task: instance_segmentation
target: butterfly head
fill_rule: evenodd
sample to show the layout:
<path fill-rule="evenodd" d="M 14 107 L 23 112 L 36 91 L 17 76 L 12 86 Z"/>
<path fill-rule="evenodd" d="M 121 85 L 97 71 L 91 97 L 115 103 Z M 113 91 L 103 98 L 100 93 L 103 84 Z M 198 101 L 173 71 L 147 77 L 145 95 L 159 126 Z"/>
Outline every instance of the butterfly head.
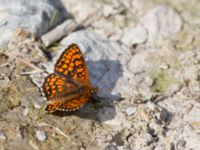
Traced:
<path fill-rule="evenodd" d="M 91 93 L 94 94 L 98 92 L 98 87 L 97 86 L 93 86 L 92 88 L 91 86 Z"/>

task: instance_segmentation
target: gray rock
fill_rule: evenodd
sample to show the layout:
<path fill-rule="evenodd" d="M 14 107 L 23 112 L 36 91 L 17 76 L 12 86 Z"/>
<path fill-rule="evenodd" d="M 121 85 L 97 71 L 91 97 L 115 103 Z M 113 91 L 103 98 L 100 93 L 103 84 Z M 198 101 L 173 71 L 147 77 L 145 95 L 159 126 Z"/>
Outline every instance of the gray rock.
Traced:
<path fill-rule="evenodd" d="M 12 39 L 12 35 L 14 31 L 18 28 L 23 28 L 39 36 L 46 32 L 64 19 L 68 15 L 66 11 L 59 0 L 58 1 L 42 0 L 43 1 L 37 0 L 28 0 L 30 1 L 22 0 L 12 0 L 6 1 L 0 0 L 1 5 L 0 7 L 1 13 L 2 11 L 0 18 L 0 33 L 1 31 L 0 39 L 0 43 L 1 43 L 6 40 Z"/>
<path fill-rule="evenodd" d="M 45 132 L 41 130 L 36 130 L 36 136 L 39 141 L 45 141 L 47 138 L 47 136 Z"/>
<path fill-rule="evenodd" d="M 159 120 L 163 122 L 167 122 L 168 121 L 170 116 L 168 112 L 164 109 L 160 109 L 159 112 L 155 113 L 155 115 L 157 118 Z"/>
<path fill-rule="evenodd" d="M 163 5 L 162 5 L 154 8 L 148 12 L 147 13 L 146 15 L 141 18 L 140 22 L 148 32 L 148 42 L 150 42 L 152 44 L 158 40 L 160 40 L 164 38 L 166 38 L 180 31 L 182 27 L 183 22 L 180 15 L 173 9 L 170 7 Z"/>

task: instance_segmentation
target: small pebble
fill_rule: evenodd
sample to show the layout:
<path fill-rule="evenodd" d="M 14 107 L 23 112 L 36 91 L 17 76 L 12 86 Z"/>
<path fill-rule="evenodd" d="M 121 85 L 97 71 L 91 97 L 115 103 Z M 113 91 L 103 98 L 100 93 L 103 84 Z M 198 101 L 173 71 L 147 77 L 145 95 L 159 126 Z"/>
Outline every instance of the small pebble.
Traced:
<path fill-rule="evenodd" d="M 34 104 L 34 106 L 36 109 L 40 109 L 43 105 L 43 103 L 41 102 L 37 102 L 37 100 Z"/>
<path fill-rule="evenodd" d="M 148 133 L 144 133 L 142 136 L 143 139 L 146 145 L 149 145 L 153 140 L 153 139 L 152 135 Z"/>
<path fill-rule="evenodd" d="M 165 122 L 168 120 L 169 116 L 168 112 L 167 111 L 163 109 L 164 110 L 159 111 L 161 112 L 155 113 L 155 114 L 158 120 Z"/>
<path fill-rule="evenodd" d="M 138 116 L 139 116 L 141 120 L 145 121 L 149 121 L 151 117 L 151 115 L 147 112 L 144 110 L 140 110 L 139 114 L 138 112 Z"/>
<path fill-rule="evenodd" d="M 162 69 L 169 69 L 171 67 L 167 64 L 162 64 L 158 66 Z"/>
<path fill-rule="evenodd" d="M 156 105 L 152 102 L 149 101 L 147 104 L 147 106 L 148 110 L 153 111 L 157 110 L 156 109 Z"/>
<path fill-rule="evenodd" d="M 134 107 L 128 107 L 126 110 L 127 115 L 129 116 L 135 113 L 136 112 L 136 108 Z"/>
<path fill-rule="evenodd" d="M 105 150 L 118 150 L 117 146 L 116 146 L 112 144 L 111 144 L 107 146 L 106 146 Z"/>
<path fill-rule="evenodd" d="M 45 132 L 41 130 L 37 130 L 36 132 L 36 136 L 39 141 L 45 141 L 47 138 L 47 136 Z"/>
<path fill-rule="evenodd" d="M 105 136 L 105 138 L 104 142 L 111 142 L 113 139 L 113 135 L 111 134 L 109 134 Z"/>
<path fill-rule="evenodd" d="M 29 112 L 29 109 L 27 108 L 25 108 L 23 114 L 25 116 L 27 116 Z"/>
<path fill-rule="evenodd" d="M 6 140 L 6 136 L 1 132 L 0 133 L 0 140 Z"/>
<path fill-rule="evenodd" d="M 103 8 L 103 14 L 106 18 L 107 17 L 112 14 L 113 10 L 114 12 L 114 7 L 113 9 L 112 5 L 105 5 Z"/>
<path fill-rule="evenodd" d="M 180 148 L 180 150 L 185 148 L 186 142 L 185 140 L 181 139 L 180 141 L 179 139 L 176 145 L 177 149 L 179 150 Z"/>
<path fill-rule="evenodd" d="M 163 126 L 161 126 L 155 122 L 150 122 L 149 125 L 150 130 L 152 130 L 154 134 L 158 135 L 161 134 L 162 130 L 163 130 L 162 127 Z"/>
<path fill-rule="evenodd" d="M 183 112 L 187 114 L 192 111 L 192 110 L 194 106 L 193 104 L 188 104 L 186 107 L 185 111 Z"/>

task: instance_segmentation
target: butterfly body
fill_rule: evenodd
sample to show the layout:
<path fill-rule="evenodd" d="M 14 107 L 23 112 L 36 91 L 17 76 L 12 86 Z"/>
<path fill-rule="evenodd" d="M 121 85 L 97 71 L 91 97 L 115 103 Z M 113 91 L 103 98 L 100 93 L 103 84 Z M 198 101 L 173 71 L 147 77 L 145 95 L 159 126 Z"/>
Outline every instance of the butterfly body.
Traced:
<path fill-rule="evenodd" d="M 89 78 L 88 71 L 84 58 L 79 48 L 76 44 L 71 44 L 61 55 L 59 59 L 57 61 L 55 65 L 54 73 L 51 74 L 47 76 L 44 82 L 43 86 L 43 90 L 48 101 L 47 104 L 46 110 L 50 112 L 59 111 L 73 111 L 79 108 L 85 104 L 89 99 L 91 95 L 91 91 L 95 90 L 94 89 L 90 84 Z"/>

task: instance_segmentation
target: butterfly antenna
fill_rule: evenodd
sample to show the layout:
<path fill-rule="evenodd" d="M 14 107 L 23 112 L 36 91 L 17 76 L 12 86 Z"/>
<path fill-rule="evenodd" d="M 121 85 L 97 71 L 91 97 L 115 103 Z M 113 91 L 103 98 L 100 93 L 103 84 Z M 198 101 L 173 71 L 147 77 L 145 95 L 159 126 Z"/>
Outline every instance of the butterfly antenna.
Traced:
<path fill-rule="evenodd" d="M 100 80 L 104 79 L 103 78 L 109 70 L 109 69 L 110 68 L 106 67 L 107 68 L 103 73 L 101 77 L 95 82 L 94 86 L 97 86 L 97 84 Z"/>
<path fill-rule="evenodd" d="M 108 71 L 109 69 L 110 68 L 106 67 L 107 68 L 104 72 L 102 76 L 98 79 L 92 87 L 91 92 L 93 93 L 97 93 L 98 89 L 97 84 L 101 79 L 102 81 L 102 79 Z"/>

